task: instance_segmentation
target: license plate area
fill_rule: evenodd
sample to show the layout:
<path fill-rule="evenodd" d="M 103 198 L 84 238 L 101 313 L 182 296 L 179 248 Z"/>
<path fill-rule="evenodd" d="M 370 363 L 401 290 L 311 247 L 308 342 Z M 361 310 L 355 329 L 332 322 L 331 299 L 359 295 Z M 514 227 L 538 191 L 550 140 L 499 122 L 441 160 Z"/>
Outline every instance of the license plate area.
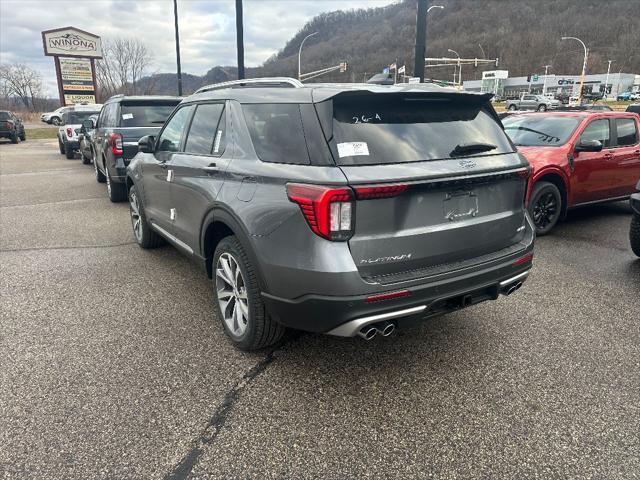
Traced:
<path fill-rule="evenodd" d="M 453 192 L 449 192 L 445 194 L 445 198 L 443 203 L 444 209 L 444 218 L 451 222 L 476 217 L 479 211 L 478 198 L 474 192 L 469 190 L 460 190 Z"/>

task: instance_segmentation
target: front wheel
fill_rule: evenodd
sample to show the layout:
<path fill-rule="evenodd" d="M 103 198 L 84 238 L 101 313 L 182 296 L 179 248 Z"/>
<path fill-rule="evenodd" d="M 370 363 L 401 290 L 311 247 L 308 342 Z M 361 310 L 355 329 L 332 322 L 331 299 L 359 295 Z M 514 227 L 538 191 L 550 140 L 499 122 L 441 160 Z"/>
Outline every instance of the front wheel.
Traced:
<path fill-rule="evenodd" d="M 530 215 L 533 220 L 536 230 L 536 234 L 540 236 L 545 235 L 551 231 L 559 220 L 562 209 L 562 196 L 557 186 L 549 182 L 538 182 L 533 189 L 528 207 Z"/>
<path fill-rule="evenodd" d="M 134 236 L 139 246 L 145 249 L 155 248 L 161 245 L 163 242 L 162 238 L 154 231 L 150 228 L 145 215 L 144 209 L 135 185 L 133 185 L 129 192 L 130 215 L 131 219 Z"/>
<path fill-rule="evenodd" d="M 285 328 L 270 317 L 263 303 L 255 269 L 241 244 L 235 236 L 229 236 L 222 239 L 216 247 L 213 259 L 213 283 L 215 291 L 217 312 L 226 334 L 239 349 L 247 351 L 260 349 L 275 343 L 284 335 Z"/>
<path fill-rule="evenodd" d="M 547 110 L 547 106 L 545 104 L 541 104 L 540 106 L 539 104 L 537 111 L 542 112 L 548 111 Z"/>
<path fill-rule="evenodd" d="M 511 111 L 516 111 L 517 109 L 516 105 L 512 104 L 510 106 L 509 104 L 508 110 Z"/>
<path fill-rule="evenodd" d="M 634 214 L 631 224 L 630 231 L 630 240 L 632 251 L 640 258 L 640 215 Z"/>
<path fill-rule="evenodd" d="M 56 126 L 58 126 L 62 123 L 61 122 L 60 118 L 57 117 L 53 117 L 50 121 L 50 123 Z"/>

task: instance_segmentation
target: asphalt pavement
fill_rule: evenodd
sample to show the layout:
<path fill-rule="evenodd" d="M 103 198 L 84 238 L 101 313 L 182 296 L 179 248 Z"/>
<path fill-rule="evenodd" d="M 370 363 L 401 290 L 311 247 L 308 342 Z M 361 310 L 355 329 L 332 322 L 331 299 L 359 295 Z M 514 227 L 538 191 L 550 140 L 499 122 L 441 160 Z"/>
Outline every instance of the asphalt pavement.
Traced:
<path fill-rule="evenodd" d="M 630 210 L 624 202 L 576 210 L 549 236 L 538 239 L 533 274 L 516 294 L 425 322 L 421 327 L 370 341 L 294 333 L 273 349 L 250 354 L 239 352 L 227 341 L 213 308 L 211 284 L 204 273 L 170 246 L 146 252 L 134 243 L 126 205 L 109 202 L 103 185 L 95 182 L 92 166 L 59 155 L 55 141 L 29 141 L 16 145 L 0 144 L 0 479 L 23 479 L 346 478 L 576 478 L 627 479 L 640 477 L 640 261 L 631 252 L 628 240 Z"/>

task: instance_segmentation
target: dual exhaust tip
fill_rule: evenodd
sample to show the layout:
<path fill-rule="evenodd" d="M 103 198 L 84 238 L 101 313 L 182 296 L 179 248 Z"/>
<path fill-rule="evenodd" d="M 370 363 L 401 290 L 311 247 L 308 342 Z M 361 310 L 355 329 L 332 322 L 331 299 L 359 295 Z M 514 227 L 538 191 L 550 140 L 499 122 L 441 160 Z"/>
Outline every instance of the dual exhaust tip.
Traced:
<path fill-rule="evenodd" d="M 508 296 L 518 290 L 523 284 L 524 283 L 520 281 L 506 287 L 505 288 L 503 293 Z"/>
<path fill-rule="evenodd" d="M 378 334 L 382 335 L 383 337 L 387 337 L 393 333 L 395 329 L 395 324 L 391 322 L 381 322 L 379 323 L 371 324 L 364 326 L 357 334 L 366 340 L 371 340 Z"/>

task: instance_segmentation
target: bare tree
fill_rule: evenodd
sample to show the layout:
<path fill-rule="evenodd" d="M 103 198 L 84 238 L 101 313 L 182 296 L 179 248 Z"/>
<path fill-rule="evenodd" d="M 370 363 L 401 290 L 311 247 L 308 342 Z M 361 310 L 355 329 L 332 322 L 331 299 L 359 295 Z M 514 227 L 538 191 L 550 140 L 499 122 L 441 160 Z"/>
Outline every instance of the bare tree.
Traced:
<path fill-rule="evenodd" d="M 96 63 L 96 76 L 100 93 L 104 99 L 117 93 L 132 94 L 137 94 L 137 83 L 144 75 L 152 61 L 152 56 L 144 43 L 136 38 L 117 38 L 116 40 L 103 40 L 103 58 Z"/>
<path fill-rule="evenodd" d="M 18 97 L 25 108 L 35 108 L 34 102 L 36 98 L 41 97 L 43 88 L 41 75 L 33 69 L 23 64 L 13 64 L 9 65 L 0 65 L 0 78 L 2 95 L 8 97 L 13 96 Z"/>

